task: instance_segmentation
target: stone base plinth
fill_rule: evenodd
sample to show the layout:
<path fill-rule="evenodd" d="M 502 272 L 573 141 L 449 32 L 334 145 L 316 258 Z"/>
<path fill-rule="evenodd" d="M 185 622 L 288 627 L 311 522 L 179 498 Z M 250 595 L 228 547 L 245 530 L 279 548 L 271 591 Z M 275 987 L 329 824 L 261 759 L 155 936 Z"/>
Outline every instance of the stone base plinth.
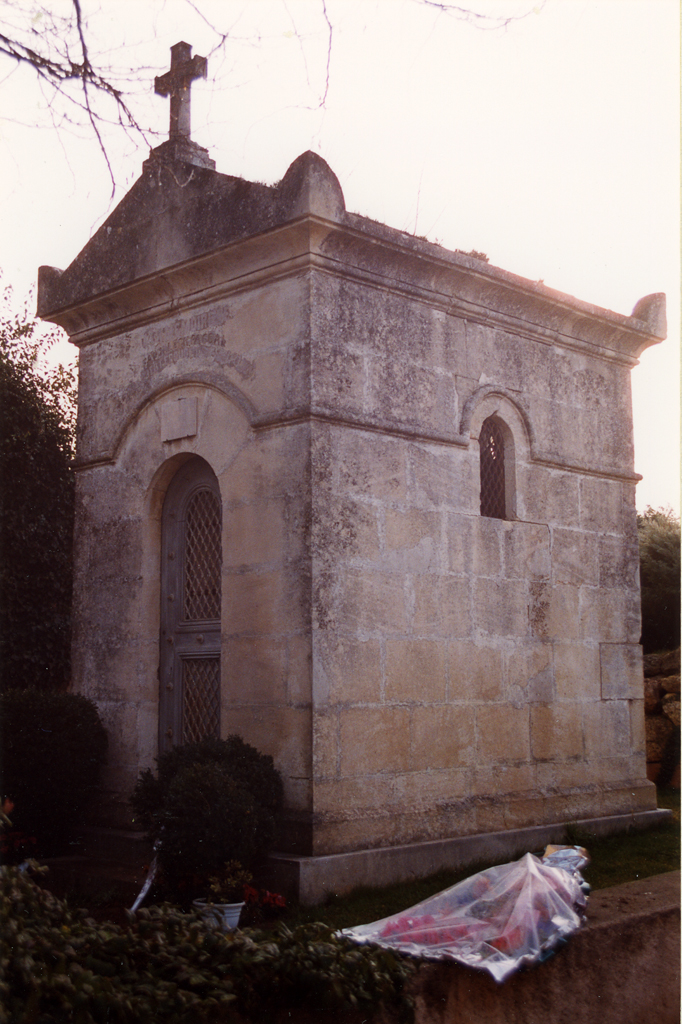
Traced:
<path fill-rule="evenodd" d="M 304 858 L 276 853 L 270 857 L 268 882 L 276 890 L 309 906 L 321 903 L 330 895 L 341 895 L 362 886 L 381 886 L 431 875 L 441 870 L 480 864 L 484 866 L 515 858 L 527 852 L 541 851 L 546 844 L 569 842 L 566 821 L 550 824 L 420 843 Z M 644 830 L 662 823 L 670 817 L 670 810 L 659 809 L 633 813 L 585 819 L 571 822 L 571 826 L 589 835 L 600 837 L 632 829 Z"/>

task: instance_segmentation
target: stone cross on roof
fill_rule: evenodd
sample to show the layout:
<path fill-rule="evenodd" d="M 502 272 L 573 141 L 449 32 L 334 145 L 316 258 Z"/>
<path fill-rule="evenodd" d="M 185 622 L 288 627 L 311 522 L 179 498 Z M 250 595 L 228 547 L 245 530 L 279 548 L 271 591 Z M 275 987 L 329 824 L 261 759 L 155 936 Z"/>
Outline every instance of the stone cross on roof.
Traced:
<path fill-rule="evenodd" d="M 170 139 L 178 139 L 189 140 L 191 128 L 190 113 L 190 87 L 193 80 L 207 77 L 207 58 L 196 55 L 191 57 L 191 45 L 182 41 L 171 47 L 171 69 L 163 75 L 155 78 L 155 93 L 165 96 L 170 95 Z"/>

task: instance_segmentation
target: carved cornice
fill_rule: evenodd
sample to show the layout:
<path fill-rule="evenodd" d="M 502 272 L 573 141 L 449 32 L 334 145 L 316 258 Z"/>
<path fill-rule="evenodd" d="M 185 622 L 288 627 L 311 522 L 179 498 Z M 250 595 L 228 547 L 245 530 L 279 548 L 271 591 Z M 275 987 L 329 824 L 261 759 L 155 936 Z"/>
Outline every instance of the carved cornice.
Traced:
<path fill-rule="evenodd" d="M 453 315 L 547 345 L 559 346 L 629 366 L 635 365 L 641 352 L 664 337 L 664 296 L 650 296 L 638 303 L 636 313 L 650 316 L 652 322 L 611 312 L 518 277 L 463 254 L 454 253 L 376 224 L 378 231 L 371 234 L 372 222 L 350 216 L 344 224 L 308 214 L 255 236 L 240 240 L 45 316 L 64 328 L 79 347 L 283 278 L 318 271 L 412 299 Z"/>

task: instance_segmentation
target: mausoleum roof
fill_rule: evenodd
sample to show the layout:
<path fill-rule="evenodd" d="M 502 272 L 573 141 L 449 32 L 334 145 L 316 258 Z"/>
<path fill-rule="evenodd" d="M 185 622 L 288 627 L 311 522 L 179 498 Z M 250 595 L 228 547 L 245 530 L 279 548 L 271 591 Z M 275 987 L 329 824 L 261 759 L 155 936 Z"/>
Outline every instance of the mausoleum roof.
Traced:
<path fill-rule="evenodd" d="M 326 223 L 331 230 L 325 242 L 326 257 L 339 263 L 362 262 L 385 277 L 407 280 L 415 274 L 416 261 L 432 265 L 427 277 L 436 290 L 447 276 L 446 293 L 460 292 L 464 300 L 486 308 L 502 304 L 506 311 L 551 330 L 570 331 L 579 320 L 582 340 L 595 333 L 608 338 L 628 336 L 623 354 L 630 359 L 666 336 L 665 295 L 658 292 L 639 301 L 630 317 L 606 310 L 497 268 L 474 255 L 453 251 L 347 211 L 338 177 L 320 156 L 308 150 L 293 162 L 279 183 L 271 186 L 216 172 L 202 149 L 193 163 L 182 150 L 167 142 L 149 155 L 140 178 L 67 269 L 40 267 L 38 290 L 38 316 L 63 325 L 71 334 L 77 333 L 75 311 L 94 301 L 162 275 L 170 281 L 169 272 L 247 239 L 262 236 L 306 218 Z M 373 249 L 368 261 L 367 242 Z"/>

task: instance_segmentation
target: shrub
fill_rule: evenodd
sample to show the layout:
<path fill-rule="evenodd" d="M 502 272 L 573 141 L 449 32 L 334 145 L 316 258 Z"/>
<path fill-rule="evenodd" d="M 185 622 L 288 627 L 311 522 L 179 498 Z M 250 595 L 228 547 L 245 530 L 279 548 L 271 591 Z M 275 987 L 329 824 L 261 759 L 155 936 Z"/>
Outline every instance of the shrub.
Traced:
<path fill-rule="evenodd" d="M 642 644 L 645 653 L 676 649 L 680 644 L 680 522 L 669 510 L 648 507 L 645 512 L 637 517 L 640 553 L 640 570 L 642 605 Z"/>
<path fill-rule="evenodd" d="M 270 756 L 261 754 L 234 734 L 225 740 L 208 738 L 194 744 L 174 748 L 159 757 L 157 775 L 146 769 L 139 777 L 131 802 L 139 821 L 147 828 L 151 840 L 159 843 L 159 861 L 167 884 L 173 889 L 197 890 L 197 895 L 206 895 L 199 888 L 209 875 L 216 874 L 227 860 L 236 860 L 249 868 L 270 849 L 275 836 L 276 818 L 282 804 L 282 782 Z"/>
<path fill-rule="evenodd" d="M 64 852 L 79 826 L 84 823 L 88 805 L 98 788 L 100 773 L 106 757 L 107 737 L 94 702 L 80 695 L 31 689 L 16 689 L 0 694 L 0 753 L 2 764 L 0 783 L 3 797 L 9 797 L 15 805 L 9 817 L 16 830 L 37 839 L 36 852 L 41 856 L 49 856 Z"/>
<path fill-rule="evenodd" d="M 8 289 L 0 297 L 0 664 L 3 688 L 28 687 L 66 689 L 69 677 L 71 626 L 72 552 L 75 494 L 73 467 L 75 408 L 75 375 L 71 369 L 48 370 L 42 359 L 58 336 L 54 330 L 49 333 L 25 311 L 15 314 L 7 312 L 13 301 Z"/>
<path fill-rule="evenodd" d="M 0 1020 L 5 1024 L 26 1024 L 43 1020 L 55 1024 L 110 1024 L 154 1021 L 178 1024 L 201 1022 L 236 1022 L 288 1019 L 289 1011 L 299 1006 L 331 1014 L 355 1006 L 370 1020 L 384 1003 L 407 1017 L 411 1007 L 403 987 L 415 968 L 413 963 L 386 950 L 352 944 L 321 924 L 302 925 L 291 931 L 282 925 L 272 932 L 249 930 L 225 933 L 205 928 L 198 915 L 182 913 L 167 905 L 140 910 L 125 929 L 108 922 L 97 925 L 84 911 L 73 910 L 15 868 L 0 868 L 0 948 L 4 970 L 0 986 Z"/>

